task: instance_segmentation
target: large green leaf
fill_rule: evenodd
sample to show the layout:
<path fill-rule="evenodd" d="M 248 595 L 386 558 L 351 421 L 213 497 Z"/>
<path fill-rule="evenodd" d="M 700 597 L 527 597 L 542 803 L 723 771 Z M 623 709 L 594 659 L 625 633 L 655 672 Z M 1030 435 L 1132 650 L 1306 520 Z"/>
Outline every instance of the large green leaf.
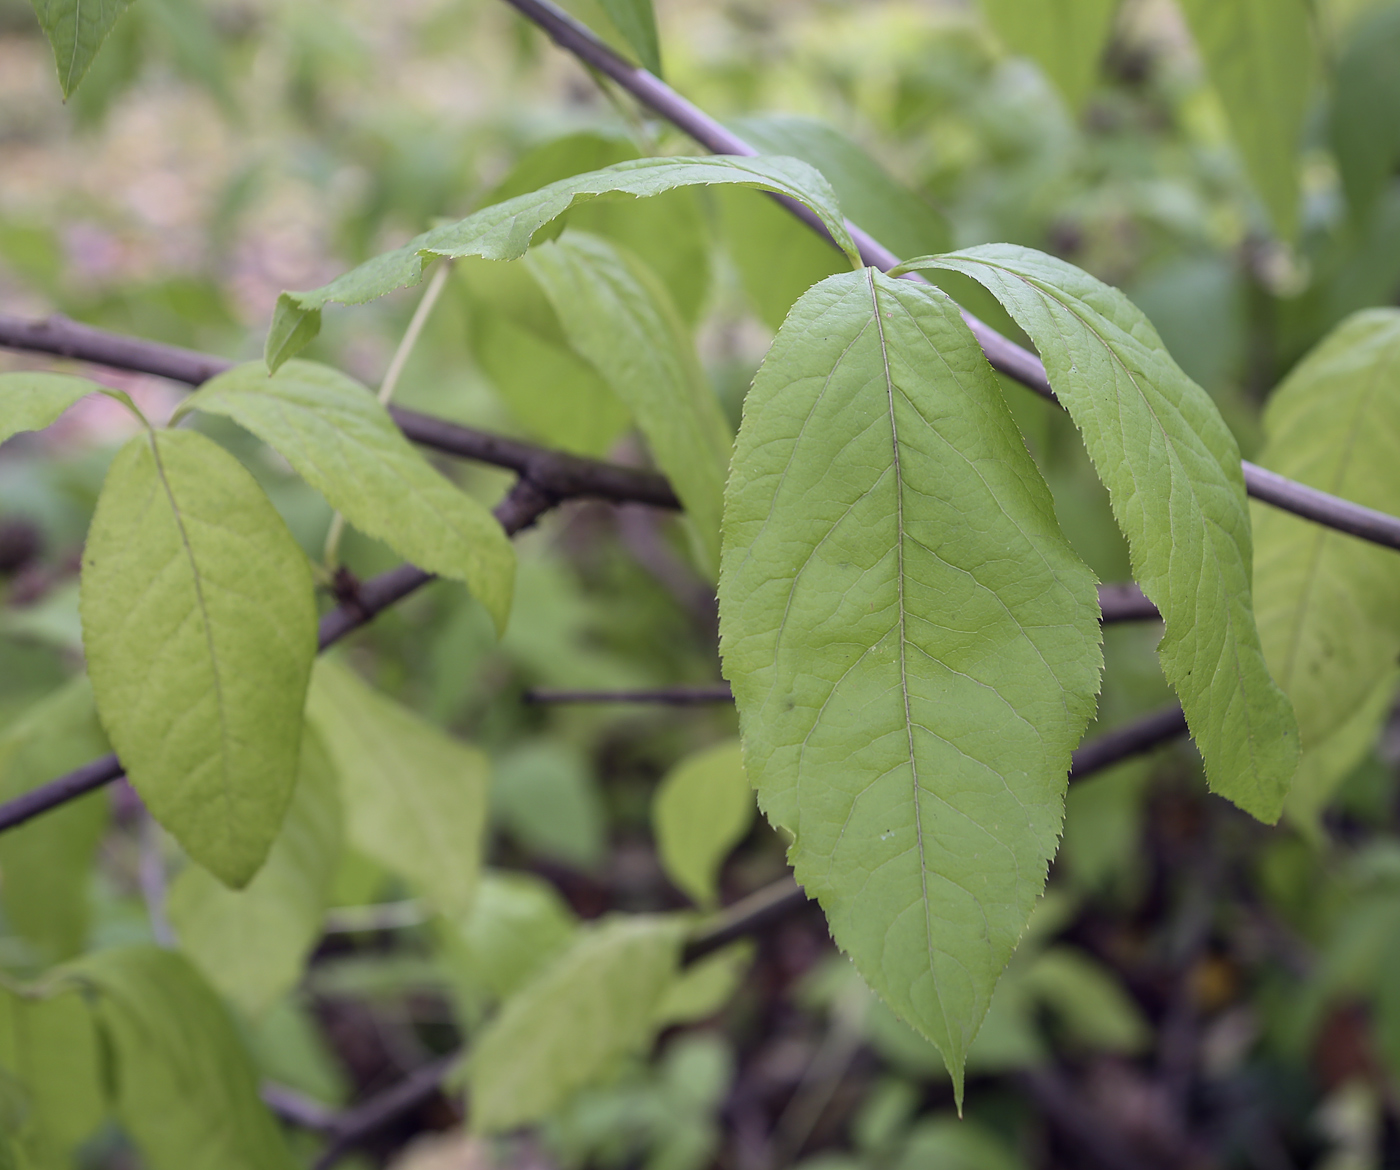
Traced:
<path fill-rule="evenodd" d="M 1298 758 L 1297 725 L 1287 698 L 1268 675 L 1251 601 L 1252 552 L 1249 518 L 1237 444 L 1210 398 L 1173 361 L 1145 316 L 1120 293 L 1064 262 L 1022 247 L 992 245 L 913 262 L 911 268 L 948 268 L 976 278 L 996 296 L 1039 348 L 1053 389 L 1081 431 L 1092 462 L 1108 490 L 1115 517 L 1128 540 L 1135 578 L 1165 616 L 1165 634 L 1157 650 L 1165 675 L 1179 695 L 1213 790 L 1266 822 L 1277 820 Z"/>
<path fill-rule="evenodd" d="M 280 832 L 262 869 L 244 890 L 230 891 L 204 869 L 191 864 L 170 889 L 168 910 L 180 947 L 214 988 L 256 1019 L 297 983 L 311 949 L 321 936 L 323 920 L 341 849 L 342 817 L 335 773 L 319 735 L 311 728 L 304 733 L 296 791 Z"/>
<path fill-rule="evenodd" d="M 783 193 L 811 207 L 855 264 L 859 259 L 827 182 L 809 166 L 789 158 L 700 157 L 696 158 L 649 158 L 630 161 L 590 174 L 573 177 L 486 208 L 460 222 L 433 229 L 400 248 L 370 260 L 319 289 L 306 292 L 286 292 L 280 295 L 267 341 L 266 360 L 273 370 L 307 344 L 319 331 L 321 310 L 328 303 L 360 304 L 419 281 L 425 259 L 477 255 L 486 259 L 511 260 L 524 254 L 538 232 L 576 204 L 605 195 L 645 197 L 688 186 L 735 184 Z"/>
<path fill-rule="evenodd" d="M 1400 4 L 1381 5 L 1357 22 L 1335 68 L 1330 116 L 1330 135 L 1343 183 L 1355 219 L 1365 223 L 1382 191 L 1393 179 L 1400 160 L 1400 22 Z"/>
<path fill-rule="evenodd" d="M 707 569 L 713 573 L 718 568 L 720 523 L 732 441 L 722 409 L 699 364 L 694 347 L 662 285 L 640 262 L 600 237 L 573 232 L 535 249 L 526 260 L 550 299 L 573 349 L 589 360 L 633 414 L 661 471 L 665 472 L 697 530 Z"/>
<path fill-rule="evenodd" d="M 107 804 L 104 794 L 92 793 L 0 835 L 0 898 L 9 928 L 36 947 L 40 958 L 47 963 L 65 960 L 82 951 L 87 936 L 89 888 L 95 851 L 107 823 Z M 10 800 L 111 750 L 98 722 L 90 684 L 81 676 L 37 704 L 0 736 L 0 800 Z"/>
<path fill-rule="evenodd" d="M 30 0 L 53 51 L 60 84 L 65 100 L 77 88 L 106 37 L 132 0 Z"/>
<path fill-rule="evenodd" d="M 622 1057 L 640 1052 L 650 1043 L 655 1030 L 654 1015 L 675 975 L 684 928 L 680 919 L 626 914 L 583 929 L 573 945 L 505 1003 L 501 1011 L 476 1037 L 467 1066 L 471 1105 L 470 1124 L 478 1134 L 505 1131 L 547 1116 L 579 1090 L 602 1078 Z"/>
<path fill-rule="evenodd" d="M 181 407 L 225 414 L 272 446 L 353 525 L 379 539 L 423 569 L 465 582 L 503 630 L 509 613 L 516 559 L 510 542 L 489 510 L 448 481 L 407 441 L 371 392 L 348 376 L 316 363 L 294 362 L 270 377 L 260 362 L 241 365 L 209 381 Z"/>
<path fill-rule="evenodd" d="M 302 711 L 317 635 L 312 579 L 306 558 L 258 484 L 234 458 L 206 437 L 190 431 L 161 431 L 137 435 L 118 453 L 108 472 L 83 552 L 81 610 L 89 670 L 101 720 L 131 780 L 151 811 L 197 861 L 231 886 L 245 885 L 262 864 L 293 792 L 301 735 Z"/>
<path fill-rule="evenodd" d="M 1072 109 L 1082 109 L 1096 81 L 1101 58 L 1112 27 L 1119 0 L 979 0 L 989 21 L 1007 48 L 1034 61 L 1061 92 Z"/>
<path fill-rule="evenodd" d="M 297 1166 L 278 1126 L 260 1099 L 254 1069 L 221 1003 L 182 955 L 143 945 L 102 950 L 67 968 L 71 978 L 89 989 L 110 1057 L 118 1117 L 141 1151 L 150 1170 L 292 1170 Z"/>
<path fill-rule="evenodd" d="M 0 374 L 0 443 L 23 431 L 40 430 L 52 424 L 70 407 L 87 394 L 102 391 L 101 387 L 85 379 L 71 376 L 39 372 Z"/>
<path fill-rule="evenodd" d="M 987 363 L 951 301 L 941 291 L 865 271 L 825 279 L 795 305 L 748 394 L 727 498 L 720 598 L 723 662 L 739 707 L 746 768 L 768 818 L 794 835 L 789 855 L 800 883 L 823 904 L 835 939 L 894 1010 L 939 1046 L 960 1087 L 964 1055 L 1042 887 L 1059 834 L 1070 754 L 1093 712 L 1101 662 L 1095 581 L 1059 531 L 1048 490 L 1031 460 Z"/>
<path fill-rule="evenodd" d="M 1304 118 L 1310 104 L 1316 69 L 1306 0 L 1180 0 L 1210 79 L 1218 93 L 1247 172 L 1281 234 L 1290 238 L 1297 232 L 1299 191 L 1298 158 Z"/>
<path fill-rule="evenodd" d="M 657 788 L 652 807 L 652 818 L 660 860 L 671 880 L 697 903 L 708 907 L 718 901 L 717 871 L 727 855 L 747 833 L 754 815 L 754 796 L 744 769 L 738 740 L 723 743 L 688 757 L 670 771 Z"/>
<path fill-rule="evenodd" d="M 446 914 L 468 914 L 479 875 L 486 818 L 489 763 L 481 752 L 448 736 L 396 702 L 373 690 L 347 667 L 324 659 L 317 663 L 308 704 L 308 716 L 322 736 L 340 779 L 348 840 L 359 850 L 416 883 Z"/>
<path fill-rule="evenodd" d="M 21 1165 L 43 1168 L 71 1166 L 74 1149 L 91 1136 L 107 1112 L 98 1039 L 89 1010 L 79 995 L 69 990 L 47 998 L 19 995 L 0 987 L 0 1077 L 19 1095 L 14 1110 L 20 1116 L 0 1118 L 0 1130 L 9 1129 L 29 1161 Z"/>
<path fill-rule="evenodd" d="M 652 0 L 600 0 L 601 5 L 614 25 L 626 40 L 646 69 L 659 77 L 662 72 L 658 34 Z"/>
<path fill-rule="evenodd" d="M 1352 729 L 1361 752 L 1385 713 L 1384 699 L 1367 703 L 1378 687 L 1393 693 L 1390 683 L 1400 651 L 1400 554 L 1258 504 L 1253 509 L 1255 540 L 1255 598 L 1263 650 L 1274 676 L 1295 705 L 1304 752 L 1313 753 L 1364 710 L 1373 709 L 1369 730 Z M 1262 465 L 1301 482 L 1387 512 L 1400 506 L 1400 309 L 1375 309 L 1356 314 L 1336 329 L 1293 370 L 1269 401 L 1264 420 L 1268 442 L 1259 457 Z M 1311 764 L 1303 802 L 1315 810 L 1329 783 L 1312 776 L 1317 760 Z M 1341 753 L 1326 771 L 1338 781 L 1359 751 Z"/>

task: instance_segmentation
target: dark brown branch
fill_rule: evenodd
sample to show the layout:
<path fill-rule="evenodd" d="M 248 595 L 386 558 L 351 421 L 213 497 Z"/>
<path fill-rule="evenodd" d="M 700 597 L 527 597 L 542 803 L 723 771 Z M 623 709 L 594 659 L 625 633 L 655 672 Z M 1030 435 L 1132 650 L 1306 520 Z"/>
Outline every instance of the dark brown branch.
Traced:
<path fill-rule="evenodd" d="M 672 90 L 648 71 L 632 65 L 599 40 L 591 31 L 546 0 L 506 0 L 564 49 L 608 77 L 705 148 L 716 153 L 752 158 L 761 152 Z M 1330 528 L 1400 551 L 1400 518 L 1382 513 L 1287 479 L 1247 461 L 1241 463 L 1247 492 L 1257 499 Z M 1056 400 L 1041 359 L 964 310 L 962 314 L 993 367 L 1045 398 Z M 849 220 L 846 225 L 865 263 L 886 272 L 899 265 L 901 259 Z M 815 214 L 798 202 L 780 196 L 778 201 L 825 238 L 831 238 Z"/>
<path fill-rule="evenodd" d="M 1185 734 L 1187 729 L 1184 713 L 1179 705 L 1155 712 L 1097 737 L 1081 745 L 1073 754 L 1069 781 L 1080 780 L 1130 757 L 1150 750 L 1161 744 Z"/>

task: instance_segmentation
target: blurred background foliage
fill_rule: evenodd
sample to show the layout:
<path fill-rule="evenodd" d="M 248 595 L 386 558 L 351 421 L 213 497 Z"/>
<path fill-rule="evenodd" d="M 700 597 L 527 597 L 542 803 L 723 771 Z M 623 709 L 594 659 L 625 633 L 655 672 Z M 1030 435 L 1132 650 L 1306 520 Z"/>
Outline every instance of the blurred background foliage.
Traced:
<path fill-rule="evenodd" d="M 970 1060 L 967 1121 L 956 1123 L 940 1059 L 872 999 L 809 911 L 773 928 L 722 971 L 699 1022 L 666 1030 L 653 1053 L 569 1102 L 539 1130 L 489 1149 L 453 1134 L 454 1106 L 441 1096 L 383 1134 L 362 1158 L 414 1169 L 499 1166 L 979 1169 L 1093 1165 L 1092 1130 L 1104 1116 L 1151 1154 L 1139 1165 L 1373 1168 L 1400 1160 L 1400 864 L 1395 777 L 1400 748 L 1392 726 L 1342 789 L 1318 839 L 1262 827 L 1205 795 L 1194 753 L 1177 746 L 1074 786 L 1049 894 L 1002 984 Z M 657 6 L 667 81 L 768 149 L 820 155 L 853 217 L 890 223 L 887 244 L 903 253 L 1005 240 L 1051 251 L 1128 291 L 1252 454 L 1267 393 L 1347 313 L 1400 295 L 1400 6 L 1390 0 L 1313 0 L 1318 87 L 1306 91 L 1297 234 L 1281 238 L 1245 170 L 1179 10 L 1170 0 L 1126 0 L 1095 65 L 1063 89 L 1000 40 L 977 5 L 954 0 L 678 0 Z M 137 0 L 66 107 L 58 101 L 50 55 L 25 0 L 0 0 L 0 310 L 78 320 L 238 358 L 255 357 L 278 290 L 310 287 L 434 224 L 549 180 L 642 154 L 689 152 L 677 134 L 642 117 L 494 0 Z M 529 687 L 650 687 L 718 679 L 713 598 L 675 521 L 639 508 L 572 505 L 520 539 L 519 595 L 504 639 L 462 590 L 441 584 L 380 617 L 347 655 L 377 685 L 493 756 L 491 923 L 420 922 L 405 882 L 354 851 L 340 865 L 327 932 L 297 989 L 241 1025 L 265 1075 L 333 1106 L 353 1102 L 449 1047 L 584 917 L 687 906 L 658 863 L 650 816 L 657 783 L 677 761 L 736 733 L 729 708 L 547 707 L 521 702 Z M 626 461 L 643 457 L 584 361 L 573 354 L 527 265 L 462 264 L 405 374 L 397 401 L 460 421 Z M 682 192 L 642 209 L 592 204 L 569 223 L 626 242 L 667 284 L 731 420 L 786 305 L 840 260 L 773 206 L 747 193 Z M 122 418 L 91 401 L 50 432 L 9 443 L 0 458 L 0 721 L 8 725 L 80 670 L 76 556 Z M 117 791 L 0 841 L 1 963 L 26 974 L 84 949 L 151 935 L 152 887 L 138 801 Z M 1077 548 L 1105 582 L 1128 579 L 1127 553 L 1068 419 L 1010 384 L 1006 391 Z M 415 301 L 402 296 L 329 317 L 313 354 L 372 384 L 381 376 Z M 1169 700 L 1152 652 L 1155 628 L 1109 628 L 1101 729 Z M 234 428 L 203 424 L 254 469 L 310 554 L 319 557 L 330 510 L 280 462 Z M 724 865 L 719 888 L 726 903 L 785 873 L 780 840 L 759 820 Z M 6 764 L 12 791 L 89 758 L 102 744 L 92 728 L 63 754 Z M 25 881 L 25 851 L 71 849 L 79 897 Z M 179 395 L 151 378 L 104 373 L 159 416 Z M 106 1131 L 81 1153 L 86 1166 L 135 1166 L 121 1135 Z M 343 554 L 359 575 L 391 567 L 392 553 L 350 533 Z M 487 500 L 504 489 L 503 474 L 459 465 L 451 473 Z M 949 289 L 1008 333 L 1007 319 L 968 283 Z M 591 405 L 569 418 L 557 409 L 560 387 Z M 576 14 L 605 29 L 599 8 L 578 0 Z M 492 922 L 520 946 L 503 960 Z"/>

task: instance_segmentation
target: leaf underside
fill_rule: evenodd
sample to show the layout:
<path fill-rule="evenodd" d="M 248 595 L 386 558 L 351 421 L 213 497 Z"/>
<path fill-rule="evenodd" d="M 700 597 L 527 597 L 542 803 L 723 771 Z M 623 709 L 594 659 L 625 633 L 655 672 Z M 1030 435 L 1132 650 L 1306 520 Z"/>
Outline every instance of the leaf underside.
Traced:
<path fill-rule="evenodd" d="M 0 442 L 4 442 L 17 433 L 44 429 L 53 423 L 70 407 L 87 394 L 101 391 L 101 386 L 81 378 L 44 372 L 0 373 Z"/>
<path fill-rule="evenodd" d="M 747 401 L 728 491 L 720 595 L 723 662 L 740 711 L 746 768 L 768 818 L 794 835 L 790 855 L 799 882 L 822 902 L 836 940 L 895 1011 L 940 1047 L 960 1089 L 964 1055 L 1043 884 L 1059 834 L 1069 756 L 1093 711 L 1101 664 L 1095 581 L 1060 533 L 1048 490 L 1026 451 L 987 363 L 951 301 L 938 290 L 864 271 L 823 280 L 798 302 L 775 341 Z"/>
<path fill-rule="evenodd" d="M 40 24 L 52 47 L 61 88 L 65 99 L 71 96 L 83 78 L 106 37 L 132 0 L 30 0 Z"/>

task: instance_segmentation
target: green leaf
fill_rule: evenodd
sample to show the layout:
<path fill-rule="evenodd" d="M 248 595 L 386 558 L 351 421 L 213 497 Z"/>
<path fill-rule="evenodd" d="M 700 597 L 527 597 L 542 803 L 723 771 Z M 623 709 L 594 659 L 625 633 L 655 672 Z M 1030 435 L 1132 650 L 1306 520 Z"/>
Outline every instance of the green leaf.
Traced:
<path fill-rule="evenodd" d="M 308 955 L 321 936 L 323 920 L 340 853 L 343 828 L 336 778 L 325 747 L 313 728 L 304 732 L 296 790 L 281 829 L 262 869 L 244 890 L 230 891 L 204 869 L 191 864 L 171 886 L 167 911 L 182 950 L 216 990 L 254 1019 L 262 1015 L 298 982 Z"/>
<path fill-rule="evenodd" d="M 102 950 L 67 968 L 71 978 L 94 992 L 95 1010 L 112 1062 L 118 1118 L 139 1147 L 150 1170 L 292 1170 L 296 1166 L 278 1126 L 259 1098 L 255 1071 L 222 1005 L 182 955 L 144 945 Z"/>
<path fill-rule="evenodd" d="M 1180 697 L 1213 790 L 1265 822 L 1278 818 L 1299 755 L 1297 725 L 1289 703 L 1266 669 L 1251 600 L 1251 535 L 1238 447 L 1210 398 L 1177 367 L 1144 315 L 1121 294 L 1070 265 L 1029 249 L 993 244 L 911 263 L 908 268 L 948 268 L 974 277 L 995 295 L 1040 349 L 1052 387 L 1082 433 L 1091 461 L 1108 490 L 1115 518 L 1129 541 L 1134 577 L 1164 615 L 1166 632 L 1157 650 L 1166 677 Z"/>
<path fill-rule="evenodd" d="M 746 768 L 768 818 L 794 836 L 789 855 L 799 882 L 821 901 L 836 940 L 894 1011 L 939 1046 L 960 1089 L 963 1059 L 1001 973 L 1040 893 L 1060 829 L 1069 757 L 1093 711 L 1101 663 L 1095 581 L 1059 532 L 1049 491 L 1029 457 L 989 367 L 953 303 L 938 290 L 866 271 L 824 280 L 795 305 L 748 394 L 727 497 L 720 603 L 723 663 L 738 702 Z"/>
<path fill-rule="evenodd" d="M 396 250 L 374 258 L 319 289 L 306 292 L 284 292 L 279 298 L 266 345 L 266 362 L 274 370 L 292 356 L 318 333 L 320 312 L 327 303 L 361 304 L 420 281 L 425 259 L 474 256 L 508 261 L 524 254 L 538 232 L 576 204 L 605 195 L 647 197 L 688 186 L 735 184 L 786 194 L 813 209 L 855 265 L 858 253 L 846 230 L 829 185 L 813 168 L 790 158 L 641 158 L 586 175 L 573 177 L 482 210 L 460 222 L 433 229 Z"/>
<path fill-rule="evenodd" d="M 621 1058 L 644 1051 L 655 1032 L 654 1015 L 675 974 L 683 932 L 683 922 L 673 917 L 625 914 L 582 929 L 575 943 L 513 997 L 477 1036 L 467 1064 L 472 1130 L 485 1134 L 505 1131 L 547 1116 L 579 1090 L 606 1076 Z"/>
<path fill-rule="evenodd" d="M 60 84 L 65 99 L 71 96 L 78 86 L 106 37 L 132 0 L 34 0 L 30 1 L 53 50 Z"/>
<path fill-rule="evenodd" d="M 742 940 L 685 967 L 675 979 L 657 1007 L 655 1017 L 657 1028 L 696 1023 L 713 1015 L 724 1007 L 737 992 L 752 965 L 754 952 L 752 940 Z"/>
<path fill-rule="evenodd" d="M 1337 63 L 1334 75 L 1330 120 L 1330 136 L 1346 194 L 1355 220 L 1364 224 L 1400 164 L 1400 69 L 1395 68 L 1400 56 L 1400 5 L 1389 4 L 1378 7 L 1358 21 Z"/>
<path fill-rule="evenodd" d="M 767 154 L 792 156 L 812 165 L 831 183 L 843 213 L 899 256 L 918 256 L 953 246 L 949 229 L 941 214 L 920 196 L 889 174 L 880 164 L 849 138 L 819 120 L 793 115 L 769 114 L 732 120 L 728 125 L 749 143 Z M 829 245 L 820 243 L 827 257 L 836 259 Z"/>
<path fill-rule="evenodd" d="M 703 373 L 693 345 L 662 285 L 640 262 L 601 238 L 571 231 L 558 240 L 536 248 L 526 260 L 551 302 L 573 349 L 593 363 L 636 420 L 661 471 L 667 475 L 698 533 L 704 567 L 713 574 L 718 565 L 720 523 L 732 441 L 720 404 Z"/>
<path fill-rule="evenodd" d="M 97 1034 L 87 1004 L 73 991 L 47 997 L 21 996 L 0 987 L 0 1074 L 8 1074 L 18 1092 L 18 1118 L 0 1118 L 0 1130 L 9 1130 L 28 1159 L 20 1165 L 71 1166 L 73 1151 L 99 1127 L 107 1112 Z"/>
<path fill-rule="evenodd" d="M 1081 951 L 1067 946 L 1056 946 L 1035 957 L 1020 975 L 1020 987 L 1054 1014 L 1067 1037 L 1088 1047 L 1112 1052 L 1135 1053 L 1143 1051 L 1151 1043 L 1152 1031 L 1135 1003 L 1110 971 Z"/>
<path fill-rule="evenodd" d="M 500 632 L 506 624 L 513 586 L 515 557 L 511 544 L 489 510 L 454 486 L 411 446 L 369 390 L 333 368 L 298 361 L 270 377 L 260 363 L 243 364 L 209 381 L 181 407 L 227 415 L 279 451 L 299 474 L 353 524 L 426 570 L 464 582 L 491 614 Z"/>
<path fill-rule="evenodd" d="M 480 872 L 490 764 L 481 752 L 448 736 L 396 702 L 370 688 L 348 667 L 323 659 L 317 663 L 306 713 L 321 735 L 339 776 L 349 843 L 415 883 L 448 915 L 464 915 L 469 912 Z"/>
<path fill-rule="evenodd" d="M 495 767 L 491 792 L 492 816 L 524 849 L 588 871 L 597 868 L 606 857 L 606 811 L 588 760 L 579 749 L 536 737 L 500 757 Z"/>
<path fill-rule="evenodd" d="M 18 433 L 44 429 L 56 421 L 69 407 L 90 393 L 101 392 L 103 388 L 84 378 L 40 372 L 0 374 L 0 443 Z"/>
<path fill-rule="evenodd" d="M 658 77 L 662 75 L 659 40 L 652 0 L 600 0 L 601 5 L 614 25 L 637 55 L 643 66 Z"/>
<path fill-rule="evenodd" d="M 1059 90 L 1073 111 L 1081 111 L 1096 82 L 1100 64 L 1118 6 L 1118 0 L 979 0 L 991 25 L 1008 49 L 1035 62 Z"/>
<path fill-rule="evenodd" d="M 696 903 L 712 907 L 718 900 L 717 876 L 722 862 L 750 829 L 754 812 L 754 797 L 745 772 L 739 743 L 736 739 L 689 756 L 670 771 L 657 788 L 652 807 L 652 820 L 660 859 L 670 879 Z"/>
<path fill-rule="evenodd" d="M 151 811 L 194 859 L 229 885 L 242 886 L 256 873 L 277 833 L 295 784 L 304 698 L 317 641 L 313 585 L 306 558 L 258 484 L 234 458 L 203 435 L 183 430 L 140 434 L 120 450 L 108 472 L 83 552 L 81 608 L 89 670 L 101 720 L 130 778 Z"/>
<path fill-rule="evenodd" d="M 1211 81 L 1219 95 L 1235 141 L 1247 171 L 1281 235 L 1291 239 L 1297 234 L 1299 193 L 1298 155 L 1304 118 L 1309 106 L 1316 72 L 1308 9 L 1302 0 L 1180 0 Z"/>
<path fill-rule="evenodd" d="M 1263 505 L 1252 507 L 1255 538 L 1255 602 L 1263 651 L 1275 678 L 1295 705 L 1304 753 L 1320 748 L 1373 702 L 1369 698 L 1391 678 L 1400 649 L 1400 555 Z M 1384 511 L 1393 511 L 1400 500 L 1400 309 L 1373 309 L 1351 316 L 1299 363 L 1271 397 L 1264 418 L 1267 441 L 1259 459 L 1265 467 L 1303 483 Z M 1340 780 L 1370 737 L 1359 727 L 1348 738 L 1362 741 L 1357 753 L 1343 751 L 1325 771 Z M 1299 813 L 1326 796 L 1326 783 L 1313 774 L 1321 758 L 1313 756 L 1307 795 L 1300 795 Z"/>
<path fill-rule="evenodd" d="M 9 928 L 35 946 L 45 964 L 65 960 L 83 951 L 89 919 L 88 897 L 94 855 L 108 820 L 106 795 L 94 792 L 0 835 L 0 900 Z M 80 676 L 34 706 L 0 736 L 0 800 L 10 800 L 111 750 L 98 722 L 90 684 Z"/>

